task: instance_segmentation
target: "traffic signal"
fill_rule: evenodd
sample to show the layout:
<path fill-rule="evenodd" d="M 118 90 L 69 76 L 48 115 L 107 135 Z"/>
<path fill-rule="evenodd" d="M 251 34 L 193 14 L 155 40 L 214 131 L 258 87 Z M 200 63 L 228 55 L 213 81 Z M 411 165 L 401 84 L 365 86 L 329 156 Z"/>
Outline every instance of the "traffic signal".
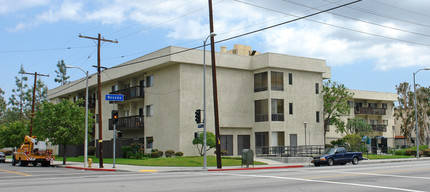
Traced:
<path fill-rule="evenodd" d="M 111 113 L 112 117 L 112 123 L 115 124 L 117 123 L 118 119 L 118 110 L 112 110 L 112 115 Z"/>
<path fill-rule="evenodd" d="M 195 120 L 197 124 L 201 123 L 201 110 L 199 109 L 198 108 L 195 112 Z"/>
<path fill-rule="evenodd" d="M 117 131 L 117 138 L 121 138 L 123 135 L 124 134 L 120 131 Z"/>

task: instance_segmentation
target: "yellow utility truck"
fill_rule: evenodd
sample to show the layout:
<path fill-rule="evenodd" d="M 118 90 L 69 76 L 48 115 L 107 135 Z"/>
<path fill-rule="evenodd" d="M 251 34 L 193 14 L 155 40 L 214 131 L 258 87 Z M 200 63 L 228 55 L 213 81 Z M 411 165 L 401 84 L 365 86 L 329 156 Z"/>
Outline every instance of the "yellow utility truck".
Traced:
<path fill-rule="evenodd" d="M 17 164 L 21 166 L 27 166 L 30 162 L 33 166 L 37 166 L 38 162 L 39 164 L 40 162 L 43 167 L 49 167 L 51 164 L 55 159 L 52 149 L 47 149 L 47 145 L 45 141 L 37 141 L 37 138 L 34 136 L 25 136 L 24 141 L 25 142 L 21 145 L 20 149 L 18 149 L 13 153 L 12 158 L 12 165 L 14 166 Z"/>

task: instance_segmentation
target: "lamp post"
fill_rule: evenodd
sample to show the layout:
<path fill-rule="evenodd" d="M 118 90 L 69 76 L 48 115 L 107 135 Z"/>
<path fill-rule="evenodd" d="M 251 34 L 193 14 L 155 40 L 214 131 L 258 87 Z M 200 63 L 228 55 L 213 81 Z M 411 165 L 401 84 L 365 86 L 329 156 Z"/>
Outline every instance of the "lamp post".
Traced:
<path fill-rule="evenodd" d="M 418 160 L 419 158 L 419 136 L 418 129 L 417 112 L 416 90 L 415 77 L 416 73 L 417 73 L 422 70 L 430 70 L 430 68 L 422 68 L 424 69 L 419 69 L 419 70 L 413 73 L 413 77 L 414 91 L 414 100 L 415 116 L 415 125 L 416 135 L 415 139 L 416 149 L 416 156 Z"/>
<path fill-rule="evenodd" d="M 72 66 L 68 65 L 66 65 L 66 68 L 76 68 L 80 70 L 86 74 L 86 91 L 85 108 L 86 108 L 85 113 L 85 134 L 84 151 L 84 167 L 88 167 L 87 163 L 88 153 L 88 71 L 85 71 L 79 67 Z"/>
<path fill-rule="evenodd" d="M 203 53 L 203 130 L 203 136 L 204 156 L 203 169 L 207 169 L 207 157 L 206 152 L 207 148 L 207 144 L 206 139 L 207 141 L 206 134 L 206 94 L 206 89 L 205 87 L 206 83 L 205 76 L 206 72 L 205 71 L 206 67 L 205 60 L 206 50 L 205 52 L 206 42 L 210 36 L 211 37 L 218 35 L 214 32 L 213 32 L 204 40 Z"/>

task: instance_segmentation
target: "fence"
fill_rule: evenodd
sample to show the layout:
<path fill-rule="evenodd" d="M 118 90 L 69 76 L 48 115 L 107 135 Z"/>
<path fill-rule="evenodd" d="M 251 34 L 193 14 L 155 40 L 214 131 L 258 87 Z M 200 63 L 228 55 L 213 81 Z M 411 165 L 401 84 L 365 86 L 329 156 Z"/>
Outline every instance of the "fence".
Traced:
<path fill-rule="evenodd" d="M 289 157 L 302 157 L 320 154 L 324 152 L 325 148 L 323 145 L 309 145 L 305 146 L 278 146 L 274 147 L 264 146 L 256 147 L 256 155 L 260 157 L 278 156 Z"/>

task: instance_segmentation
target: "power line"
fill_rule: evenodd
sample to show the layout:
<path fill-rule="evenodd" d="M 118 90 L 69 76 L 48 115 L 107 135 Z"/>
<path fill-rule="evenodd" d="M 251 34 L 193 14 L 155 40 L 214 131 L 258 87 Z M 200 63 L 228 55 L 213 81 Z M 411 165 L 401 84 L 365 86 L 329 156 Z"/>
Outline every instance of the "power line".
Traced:
<path fill-rule="evenodd" d="M 27 52 L 32 52 L 47 51 L 64 50 L 76 49 L 83 48 L 96 47 L 94 46 L 81 46 L 79 47 L 70 47 L 58 48 L 54 48 L 38 49 L 21 50 L 14 50 L 4 51 L 0 51 L 0 53 L 10 53 Z"/>
<path fill-rule="evenodd" d="M 300 20 L 320 14 L 326 12 L 333 10 L 352 4 L 362 1 L 363 0 L 357 0 L 352 2 L 344 4 L 331 8 L 324 10 L 311 14 L 287 21 L 273 25 L 259 29 L 249 32 L 238 35 L 232 37 L 217 41 L 214 44 L 219 43 L 237 38 L 255 33 L 259 32 L 276 27 L 293 22 Z M 140 61 L 133 62 L 116 66 L 109 68 L 110 69 L 118 68 L 132 65 L 157 59 L 186 52 L 189 51 L 203 47 L 203 44 L 199 46 L 192 48 L 190 48 L 180 51 L 168 54 L 155 57 Z"/>

